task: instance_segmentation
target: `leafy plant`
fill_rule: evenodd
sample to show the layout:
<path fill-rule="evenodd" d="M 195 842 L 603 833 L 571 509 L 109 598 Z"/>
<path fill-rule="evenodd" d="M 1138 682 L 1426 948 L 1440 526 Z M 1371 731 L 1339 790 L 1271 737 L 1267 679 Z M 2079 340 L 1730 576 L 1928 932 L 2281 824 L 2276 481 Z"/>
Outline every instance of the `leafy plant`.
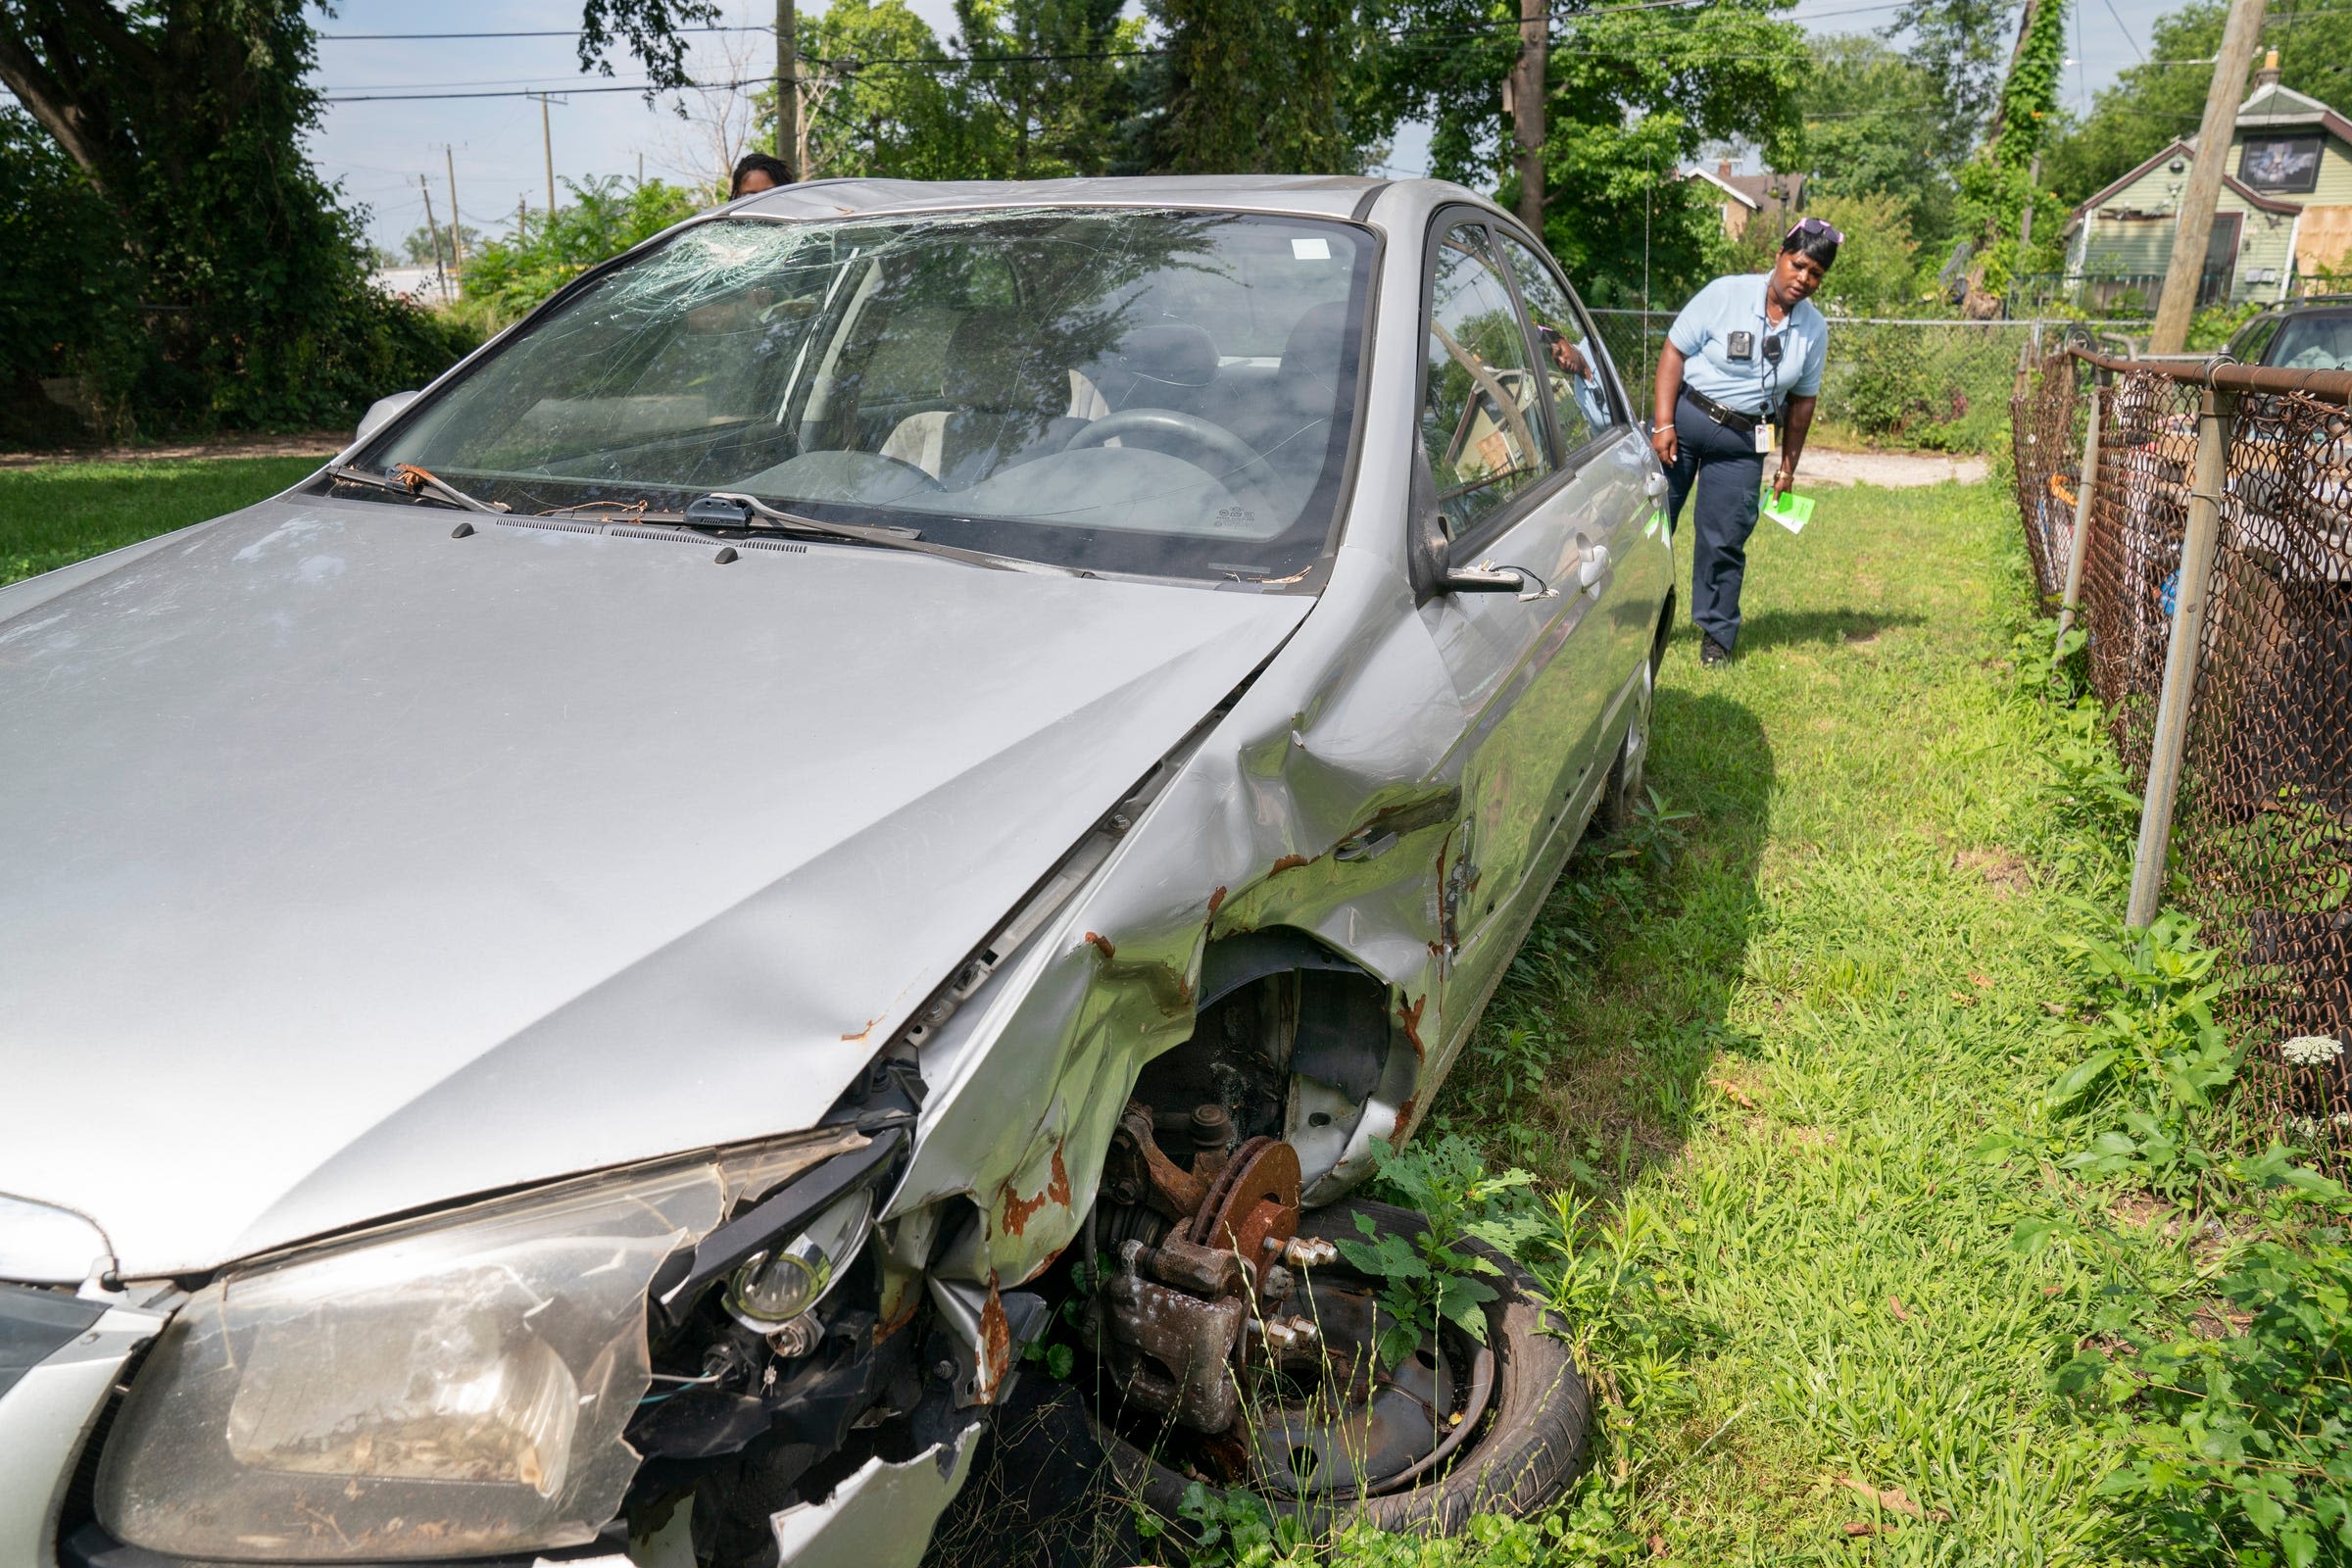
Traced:
<path fill-rule="evenodd" d="M 701 203 L 694 192 L 657 180 L 629 186 L 617 177 L 592 178 L 579 184 L 566 179 L 573 201 L 551 215 L 543 213 L 519 232 L 468 252 L 463 283 L 465 313 L 493 327 L 514 320 L 567 282 L 600 262 L 628 249 L 692 215 Z"/>
<path fill-rule="evenodd" d="M 2344 1224 L 2352 1209 L 2340 1185 L 2290 1163 L 2284 1151 L 2276 1149 L 2229 1168 L 2235 1181 L 2284 1188 L 2290 1209 L 2312 1216 L 2296 1236 L 2256 1242 L 2223 1271 L 2192 1316 L 2154 1327 L 2167 1306 L 2138 1290 L 2112 1290 L 2083 1348 L 2057 1370 L 2055 1391 L 2099 1415 L 2126 1455 L 2098 1490 L 2119 1507 L 2115 1524 L 2132 1557 L 2161 1562 L 2312 1565 L 2352 1561 L 2352 1233 Z"/>
<path fill-rule="evenodd" d="M 1375 1346 L 1376 1357 L 1385 1365 L 1396 1365 L 1419 1346 L 1422 1335 L 1445 1320 L 1483 1344 L 1488 1334 L 1483 1309 L 1498 1293 L 1485 1281 L 1504 1274 L 1498 1263 L 1464 1244 L 1476 1241 L 1514 1257 L 1547 1228 L 1524 1193 L 1535 1178 L 1518 1168 L 1488 1177 L 1476 1146 L 1451 1134 L 1429 1146 L 1399 1152 L 1381 1140 L 1373 1144 L 1379 1187 L 1392 1199 L 1427 1218 L 1427 1227 L 1415 1235 L 1381 1234 L 1371 1217 L 1358 1214 L 1356 1224 L 1365 1241 L 1341 1239 L 1337 1247 L 1352 1266 L 1382 1281 L 1381 1303 L 1392 1317 Z"/>
<path fill-rule="evenodd" d="M 2177 911 L 2165 911 L 2143 932 L 2129 931 L 2097 906 L 2077 902 L 2082 922 L 2107 934 L 2067 933 L 2060 938 L 2085 984 L 2084 1014 L 2062 1026 L 2078 1059 L 2054 1081 L 2043 1103 L 2057 1130 L 2047 1149 L 2060 1166 L 2093 1180 L 2126 1180 L 2168 1197 L 2190 1198 L 2209 1186 L 2222 1162 L 2217 1112 L 2222 1092 L 2235 1077 L 2243 1054 L 2213 1016 L 2212 1006 L 2233 984 L 2215 977 L 2217 953 L 2196 943 L 2197 923 Z M 1998 1134 L 1984 1145 L 1987 1153 L 2004 1152 L 2014 1142 Z"/>

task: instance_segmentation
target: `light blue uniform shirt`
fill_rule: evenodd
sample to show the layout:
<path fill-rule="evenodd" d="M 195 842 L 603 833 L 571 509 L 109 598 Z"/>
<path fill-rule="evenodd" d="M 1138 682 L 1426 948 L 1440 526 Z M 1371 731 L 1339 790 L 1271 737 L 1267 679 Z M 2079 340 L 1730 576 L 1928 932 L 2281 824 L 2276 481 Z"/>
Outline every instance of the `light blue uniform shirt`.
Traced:
<path fill-rule="evenodd" d="M 1778 325 L 1767 321 L 1765 302 L 1769 273 L 1721 276 L 1703 287 L 1684 308 L 1669 330 L 1669 339 L 1685 356 L 1684 385 L 1743 415 L 1777 411 L 1788 396 L 1818 396 L 1826 358 L 1827 322 L 1810 301 L 1799 302 Z M 1733 360 L 1731 335 L 1739 331 L 1753 335 L 1746 360 Z M 1777 366 L 1766 359 L 1762 345 L 1768 334 L 1781 340 L 1783 353 Z"/>

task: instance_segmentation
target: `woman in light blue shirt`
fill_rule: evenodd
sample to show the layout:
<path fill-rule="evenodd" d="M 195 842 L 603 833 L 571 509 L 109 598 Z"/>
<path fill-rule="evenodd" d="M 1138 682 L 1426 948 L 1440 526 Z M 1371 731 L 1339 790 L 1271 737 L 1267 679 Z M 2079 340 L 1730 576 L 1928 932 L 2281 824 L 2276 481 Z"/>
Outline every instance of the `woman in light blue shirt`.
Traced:
<path fill-rule="evenodd" d="M 1813 416 L 1826 357 L 1827 323 L 1809 300 L 1833 263 L 1844 236 L 1820 219 L 1805 218 L 1789 230 L 1769 272 L 1719 277 L 1690 299 L 1674 322 L 1656 368 L 1651 445 L 1668 471 L 1670 515 L 1678 520 L 1686 498 L 1695 489 L 1691 614 L 1702 633 L 1701 662 L 1712 666 L 1729 661 L 1738 637 L 1745 545 L 1757 521 L 1765 460 L 1775 446 L 1774 425 L 1787 423 L 1774 484 L 1775 495 L 1788 491 Z"/>

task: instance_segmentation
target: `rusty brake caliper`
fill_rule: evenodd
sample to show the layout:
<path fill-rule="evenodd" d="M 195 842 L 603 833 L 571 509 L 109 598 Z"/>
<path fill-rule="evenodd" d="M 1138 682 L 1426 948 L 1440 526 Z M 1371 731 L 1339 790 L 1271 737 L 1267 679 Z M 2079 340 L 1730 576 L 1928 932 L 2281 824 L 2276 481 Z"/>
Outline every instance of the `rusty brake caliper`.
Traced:
<path fill-rule="evenodd" d="M 1240 1391 L 1252 1367 L 1285 1368 L 1320 1359 L 1324 1347 L 1315 1321 L 1284 1310 L 1297 1285 L 1293 1268 L 1329 1261 L 1337 1252 L 1326 1242 L 1298 1240 L 1300 1169 L 1295 1150 L 1270 1136 L 1253 1138 L 1226 1153 L 1229 1123 L 1223 1106 L 1203 1105 L 1193 1116 L 1195 1154 L 1191 1171 L 1178 1166 L 1155 1144 L 1151 1111 L 1130 1102 L 1115 1141 L 1108 1189 L 1147 1203 L 1176 1224 L 1156 1246 L 1134 1237 L 1119 1245 L 1117 1271 L 1104 1285 L 1103 1354 L 1127 1400 L 1196 1432 L 1236 1445 L 1247 1443 Z"/>

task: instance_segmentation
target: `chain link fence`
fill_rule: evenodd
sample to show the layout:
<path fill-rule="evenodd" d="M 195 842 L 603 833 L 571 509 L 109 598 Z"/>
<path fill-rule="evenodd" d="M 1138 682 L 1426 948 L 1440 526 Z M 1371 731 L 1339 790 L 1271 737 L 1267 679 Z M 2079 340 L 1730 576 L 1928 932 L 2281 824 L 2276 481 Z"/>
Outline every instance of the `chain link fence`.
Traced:
<path fill-rule="evenodd" d="M 2018 369 L 2078 323 L 2058 320 L 1971 320 L 1832 318 L 1816 437 L 1838 442 L 1990 454 L 2007 439 L 2004 427 Z M 1640 416 L 1647 419 L 1657 358 L 1675 312 L 1593 311 L 1594 326 L 1617 366 Z"/>
<path fill-rule="evenodd" d="M 2247 1049 L 2251 1092 L 2281 1134 L 2340 1175 L 2352 1165 L 2352 377 L 2198 367 L 2139 368 L 2077 356 L 2051 356 L 2021 372 L 2012 408 L 2018 498 L 2039 587 L 2084 629 L 2090 685 L 2109 712 L 2123 765 L 2148 798 L 2133 909 L 2149 911 L 2167 877 L 2180 905 L 2198 917 L 2239 981 L 2222 1016 Z M 2094 418 L 2097 444 L 2087 514 L 2078 512 L 2083 454 Z M 2176 628 L 2189 641 L 2176 658 Z"/>

